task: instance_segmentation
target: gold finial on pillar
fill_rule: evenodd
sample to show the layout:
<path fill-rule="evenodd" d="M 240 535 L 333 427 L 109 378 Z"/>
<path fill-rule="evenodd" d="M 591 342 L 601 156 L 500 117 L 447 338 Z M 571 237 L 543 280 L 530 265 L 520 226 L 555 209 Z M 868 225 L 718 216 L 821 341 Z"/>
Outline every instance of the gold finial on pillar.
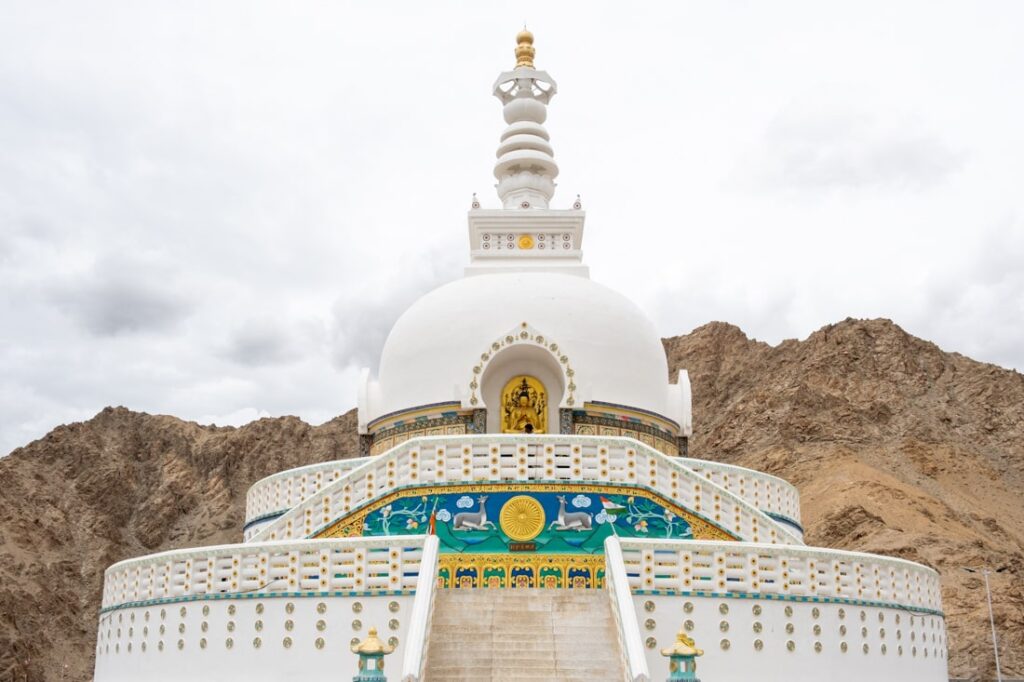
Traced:
<path fill-rule="evenodd" d="M 534 64 L 535 48 L 533 47 L 534 35 L 524 26 L 523 30 L 518 33 L 517 38 L 517 46 L 515 50 L 516 60 L 517 58 L 516 68 L 524 67 L 534 69 Z"/>

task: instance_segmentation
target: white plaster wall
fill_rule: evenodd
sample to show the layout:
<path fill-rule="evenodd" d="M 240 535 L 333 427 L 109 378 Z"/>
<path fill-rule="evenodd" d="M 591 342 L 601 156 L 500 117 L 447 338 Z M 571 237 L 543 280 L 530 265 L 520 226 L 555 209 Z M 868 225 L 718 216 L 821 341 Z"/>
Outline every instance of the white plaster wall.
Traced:
<path fill-rule="evenodd" d="M 749 599 L 634 595 L 633 599 L 652 680 L 665 679 L 668 675 L 667 659 L 659 654 L 661 649 L 670 646 L 686 621 L 694 623 L 690 635 L 705 653 L 698 661 L 698 677 L 708 682 L 794 682 L 826 680 L 836 682 L 948 682 L 944 620 L 938 616 L 921 616 L 899 609 Z M 758 652 L 753 643 L 760 638 L 764 647 Z M 761 615 L 753 615 L 754 605 L 761 606 Z M 754 632 L 754 622 L 761 622 L 761 632 Z M 821 642 L 821 652 L 815 652 L 814 642 Z M 814 634 L 814 625 L 821 626 L 820 634 Z M 820 611 L 816 619 L 811 612 L 815 607 Z M 846 626 L 846 635 L 840 635 L 840 626 Z M 788 649 L 787 642 L 794 642 L 793 652 Z M 842 641 L 848 645 L 845 654 L 841 648 Z M 692 611 L 686 611 L 685 604 L 692 603 Z M 792 615 L 785 614 L 787 606 L 792 609 Z M 845 610 L 845 617 L 840 619 L 840 609 Z M 789 624 L 794 628 L 792 633 L 786 632 Z M 654 610 L 644 607 L 650 601 Z"/>
<path fill-rule="evenodd" d="M 391 679 L 398 679 L 413 595 L 356 597 L 286 597 L 197 601 L 123 609 L 101 616 L 95 673 L 95 682 L 167 682 L 181 680 L 219 682 L 275 682 L 292 679 L 307 682 L 336 682 L 350 679 L 357 672 L 357 656 L 349 650 L 352 637 L 365 638 L 370 626 L 376 626 L 382 641 L 394 636 L 399 639 L 396 652 L 386 658 L 386 671 Z M 363 605 L 360 613 L 352 611 L 355 601 Z M 389 611 L 390 602 L 398 602 L 398 612 Z M 285 636 L 293 639 L 290 649 L 283 645 Z M 314 645 L 318 637 L 325 641 L 321 650 Z M 288 620 L 293 621 L 293 630 L 285 629 Z M 318 631 L 317 622 L 323 620 L 325 628 Z M 234 641 L 230 649 L 225 644 L 229 637 Z M 258 636 L 262 644 L 257 648 L 253 643 Z M 263 614 L 257 613 L 257 604 L 263 605 Z M 235 605 L 235 614 L 229 614 L 229 605 Z M 293 604 L 292 614 L 287 612 L 287 604 Z M 397 630 L 388 626 L 395 619 Z M 203 607 L 209 606 L 209 613 L 204 616 Z M 325 612 L 317 612 L 321 603 Z"/>

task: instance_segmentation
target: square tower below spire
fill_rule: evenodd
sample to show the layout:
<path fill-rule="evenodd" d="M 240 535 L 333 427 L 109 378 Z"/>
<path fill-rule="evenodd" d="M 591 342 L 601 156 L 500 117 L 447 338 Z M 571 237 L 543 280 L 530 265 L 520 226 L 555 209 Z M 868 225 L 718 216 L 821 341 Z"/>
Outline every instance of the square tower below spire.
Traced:
<path fill-rule="evenodd" d="M 468 216 L 470 248 L 470 263 L 464 272 L 468 275 L 514 271 L 539 271 L 556 272 L 589 278 L 589 269 L 582 261 L 582 245 L 585 211 L 577 209 L 562 210 L 542 209 L 509 210 L 504 209 L 472 209 Z"/>

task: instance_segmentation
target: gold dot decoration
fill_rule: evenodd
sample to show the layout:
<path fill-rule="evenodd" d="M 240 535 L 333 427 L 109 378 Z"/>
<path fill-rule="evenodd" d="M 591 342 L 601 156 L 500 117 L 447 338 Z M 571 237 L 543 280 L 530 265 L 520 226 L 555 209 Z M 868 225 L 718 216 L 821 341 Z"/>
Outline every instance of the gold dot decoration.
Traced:
<path fill-rule="evenodd" d="M 325 641 L 322 637 L 318 637 L 315 641 L 315 647 L 318 649 L 323 649 L 325 645 Z"/>
<path fill-rule="evenodd" d="M 361 602 L 356 601 L 352 605 L 352 611 L 355 613 L 360 613 L 362 610 L 363 606 Z"/>
<path fill-rule="evenodd" d="M 229 637 L 225 640 L 225 647 L 228 649 L 232 649 L 234 644 L 233 639 Z"/>
<path fill-rule="evenodd" d="M 396 619 L 390 619 L 388 625 L 390 630 L 398 630 L 400 626 L 400 622 Z"/>
<path fill-rule="evenodd" d="M 325 630 L 327 626 L 326 622 L 323 620 L 318 620 L 316 624 L 316 629 L 321 632 Z"/>
<path fill-rule="evenodd" d="M 724 603 L 723 603 L 719 605 L 719 610 L 720 614 L 725 615 L 729 614 L 729 608 L 728 604 Z"/>
<path fill-rule="evenodd" d="M 361 630 L 362 626 L 362 624 L 361 620 L 357 619 L 352 621 L 352 629 L 357 631 Z"/>
<path fill-rule="evenodd" d="M 656 627 L 656 623 L 654 619 L 646 619 L 645 622 L 645 628 L 648 630 L 654 630 Z"/>
<path fill-rule="evenodd" d="M 283 638 L 282 643 L 285 649 L 292 647 L 293 641 L 290 636 L 289 638 L 287 636 Z"/>
<path fill-rule="evenodd" d="M 391 613 L 396 613 L 400 610 L 400 606 L 399 602 L 395 601 L 390 601 L 388 607 L 388 608 Z"/>
<path fill-rule="evenodd" d="M 323 602 L 321 602 L 317 604 L 317 613 L 323 615 L 321 614 L 325 614 L 327 610 L 327 605 Z"/>
<path fill-rule="evenodd" d="M 294 603 L 290 602 L 289 601 L 286 605 L 285 610 L 287 614 L 292 614 L 294 611 Z"/>
<path fill-rule="evenodd" d="M 518 241 L 518 245 L 520 249 L 529 250 L 534 248 L 535 244 L 534 238 L 531 235 L 525 234 L 519 237 Z"/>
<path fill-rule="evenodd" d="M 761 651 L 763 648 L 763 642 L 761 639 L 758 639 L 754 640 L 754 649 L 757 651 Z"/>
<path fill-rule="evenodd" d="M 388 642 L 389 646 L 393 647 L 397 647 L 399 643 L 399 639 L 397 637 L 393 636 L 388 638 Z"/>
<path fill-rule="evenodd" d="M 653 649 L 657 646 L 657 640 L 653 637 L 648 637 L 645 641 L 646 648 Z"/>
<path fill-rule="evenodd" d="M 694 603 L 688 601 L 684 603 L 684 612 L 687 613 L 692 613 L 694 609 Z"/>
<path fill-rule="evenodd" d="M 256 648 L 260 648 L 262 644 L 262 641 L 260 637 L 255 637 L 253 640 L 253 647 Z"/>
<path fill-rule="evenodd" d="M 653 601 L 648 600 L 644 602 L 644 607 L 645 611 L 649 612 L 653 612 L 655 609 L 655 605 Z"/>
<path fill-rule="evenodd" d="M 505 534 L 514 541 L 528 541 L 538 536 L 543 529 L 546 519 L 543 507 L 535 498 L 525 495 L 519 495 L 511 498 L 502 506 L 499 516 L 500 527 Z"/>

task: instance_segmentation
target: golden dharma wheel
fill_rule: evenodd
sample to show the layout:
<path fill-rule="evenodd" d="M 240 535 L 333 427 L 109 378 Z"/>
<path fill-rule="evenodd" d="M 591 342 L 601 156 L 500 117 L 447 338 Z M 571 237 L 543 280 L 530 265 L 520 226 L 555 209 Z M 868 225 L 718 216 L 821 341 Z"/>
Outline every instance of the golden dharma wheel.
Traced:
<path fill-rule="evenodd" d="M 524 495 L 519 495 L 511 498 L 503 505 L 499 514 L 499 522 L 502 531 L 513 541 L 528 541 L 538 536 L 543 529 L 546 519 L 542 505 L 532 497 Z"/>

